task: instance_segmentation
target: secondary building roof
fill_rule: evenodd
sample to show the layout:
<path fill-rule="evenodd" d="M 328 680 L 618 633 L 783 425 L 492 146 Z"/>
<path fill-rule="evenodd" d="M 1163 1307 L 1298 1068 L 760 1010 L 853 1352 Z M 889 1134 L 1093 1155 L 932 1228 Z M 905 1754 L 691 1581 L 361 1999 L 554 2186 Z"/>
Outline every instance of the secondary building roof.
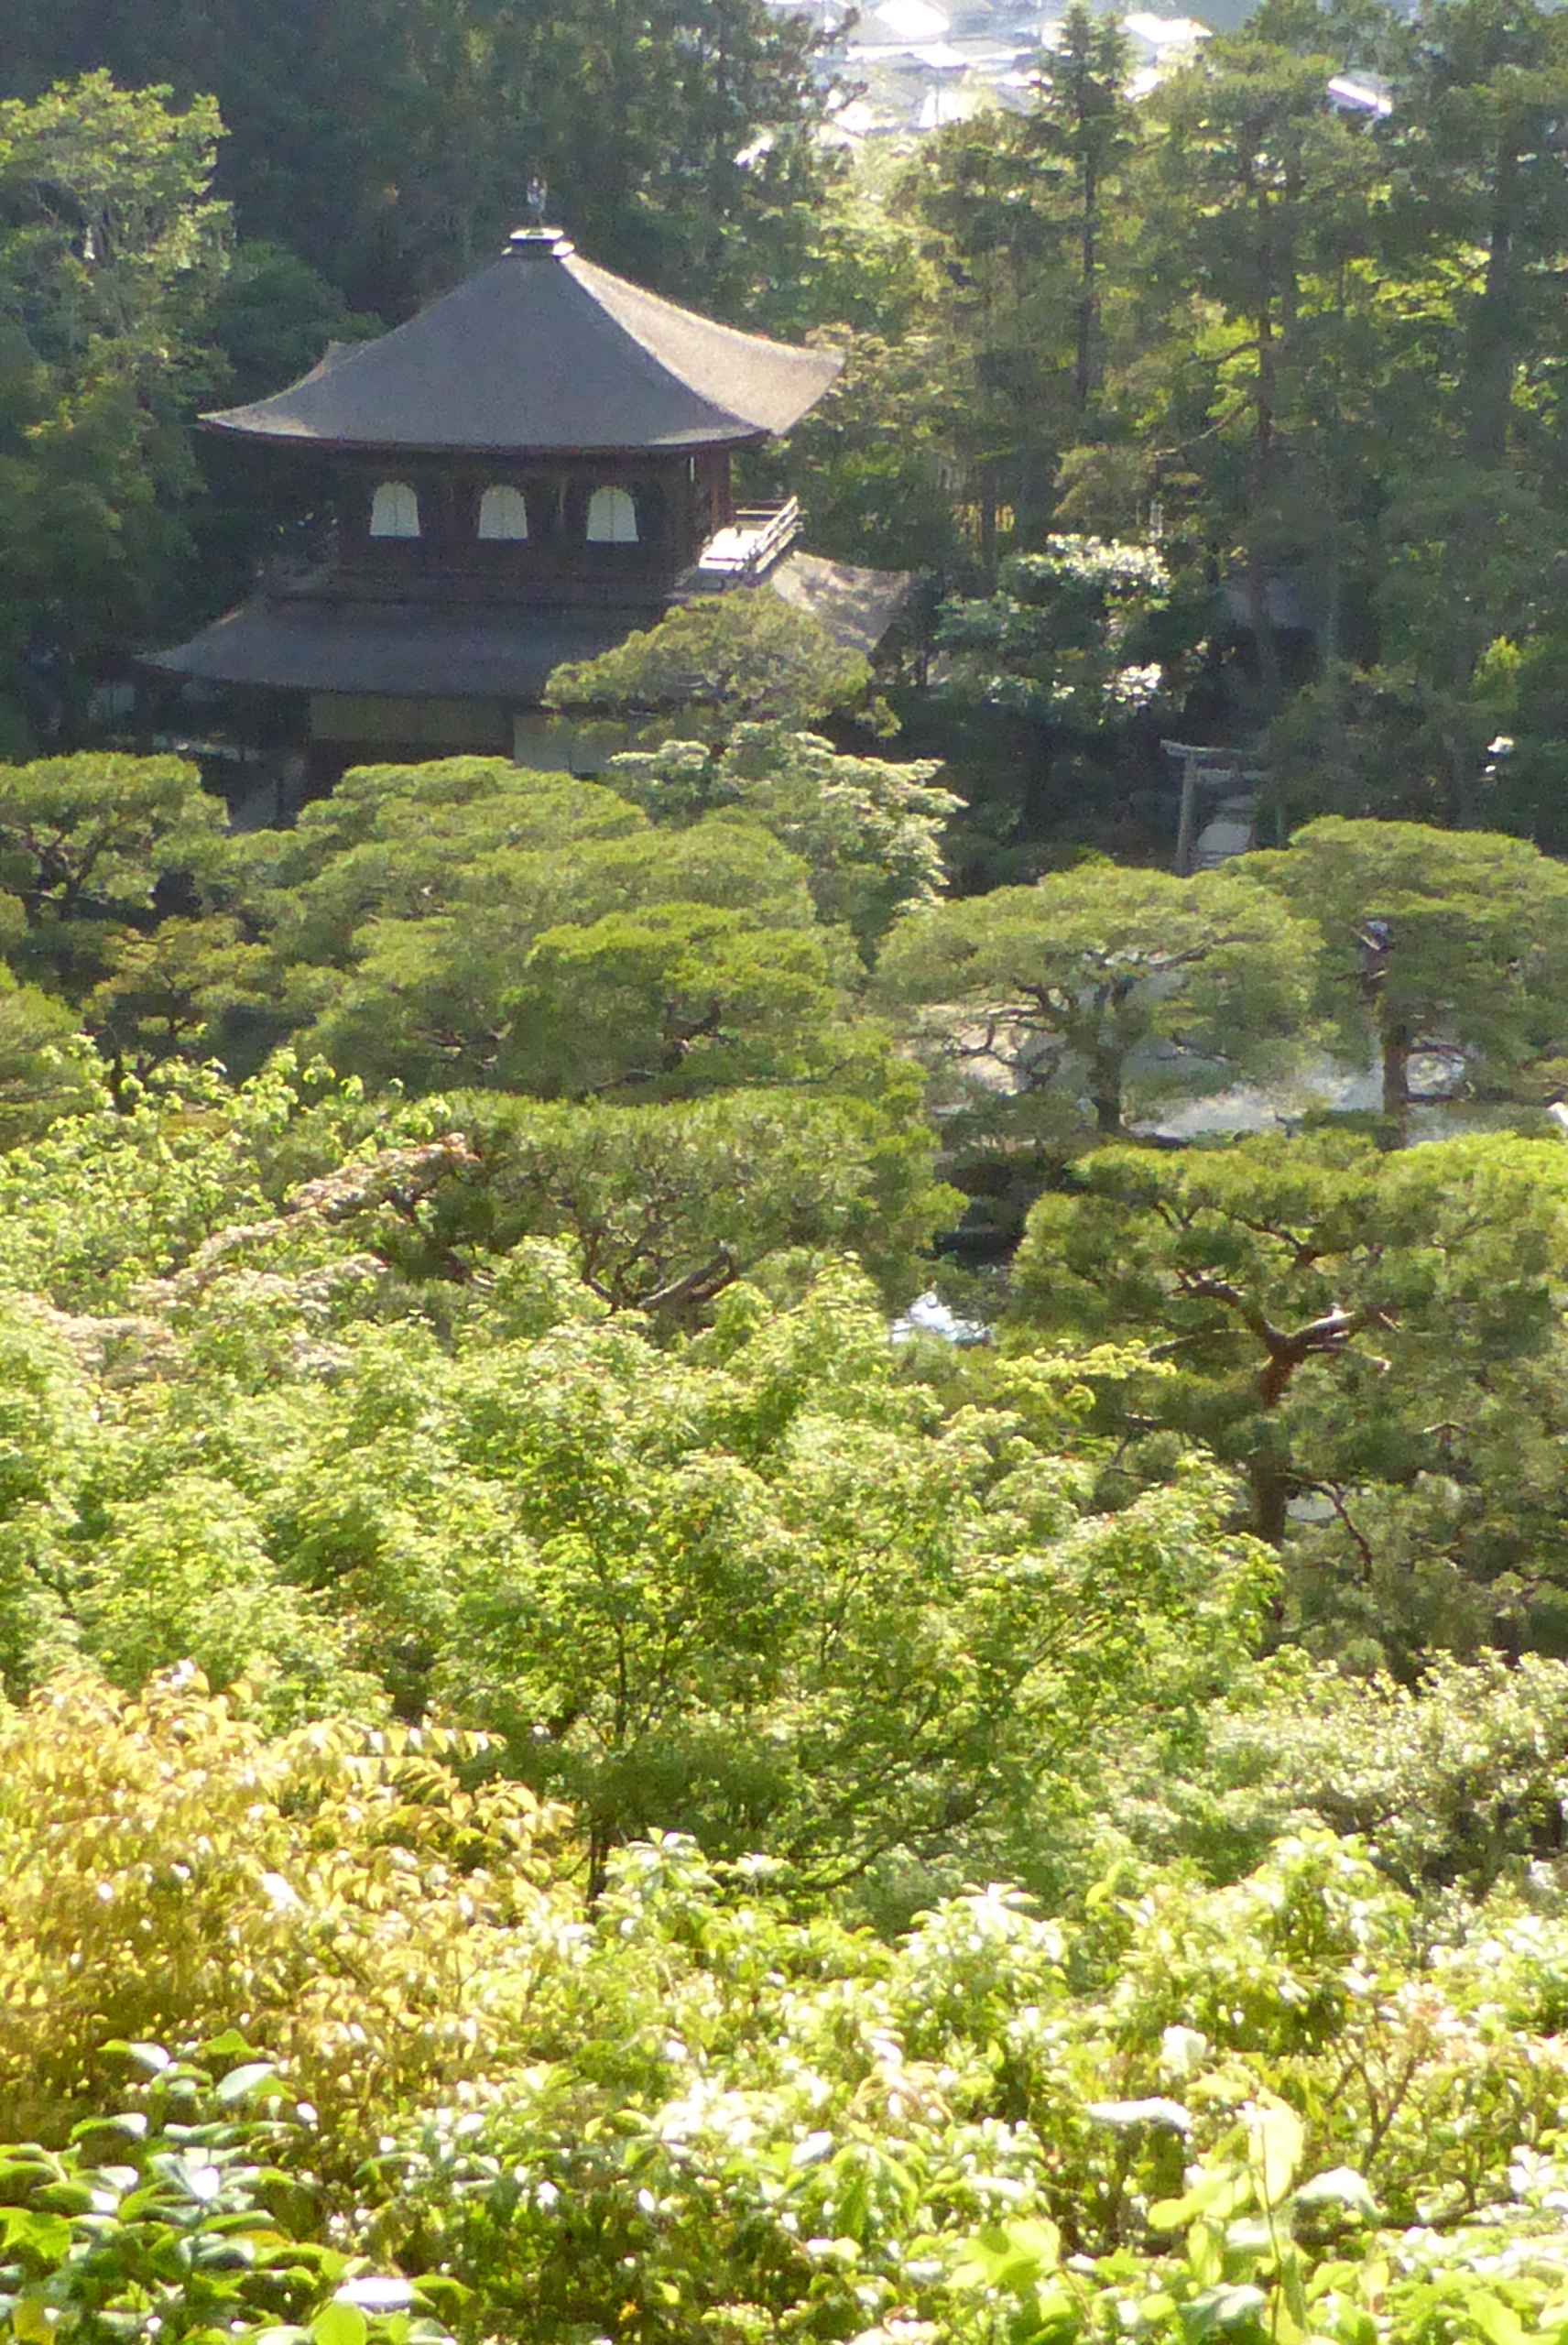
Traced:
<path fill-rule="evenodd" d="M 142 664 L 169 675 L 236 686 L 408 698 L 441 697 L 534 704 L 553 667 L 564 661 L 593 658 L 622 639 L 632 627 L 654 625 L 660 610 L 510 613 L 493 605 L 431 609 L 421 605 L 257 596 L 174 649 L 151 655 Z"/>
<path fill-rule="evenodd" d="M 334 345 L 313 372 L 275 396 L 202 418 L 212 429 L 245 438 L 318 448 L 499 454 L 541 452 L 613 453 L 722 444 L 785 432 L 821 397 L 843 365 L 839 354 L 781 344 L 697 316 L 588 262 L 554 229 L 518 230 L 504 256 L 397 329 L 370 342 Z"/>
<path fill-rule="evenodd" d="M 564 661 L 589 659 L 620 642 L 632 628 L 652 627 L 668 607 L 668 597 L 646 605 L 561 611 L 509 608 L 504 605 L 347 602 L 303 594 L 260 595 L 173 649 L 147 655 L 138 664 L 169 676 L 241 686 L 414 698 L 444 697 L 535 704 L 552 668 Z M 828 562 L 795 551 L 775 567 L 765 583 L 788 602 L 815 614 L 840 645 L 872 653 L 900 611 L 912 584 L 910 573 L 876 572 Z"/>

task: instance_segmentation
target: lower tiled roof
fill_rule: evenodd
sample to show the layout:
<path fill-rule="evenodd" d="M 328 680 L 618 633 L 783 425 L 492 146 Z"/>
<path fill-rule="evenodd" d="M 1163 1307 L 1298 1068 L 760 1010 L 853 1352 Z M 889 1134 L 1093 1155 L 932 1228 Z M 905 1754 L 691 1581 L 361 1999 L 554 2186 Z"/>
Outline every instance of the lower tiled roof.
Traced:
<path fill-rule="evenodd" d="M 629 632 L 654 625 L 666 606 L 591 606 L 554 612 L 486 604 L 340 601 L 320 594 L 263 594 L 177 647 L 144 656 L 140 665 L 165 675 L 236 686 L 321 693 L 536 703 L 550 671 L 562 661 L 587 660 L 622 641 Z M 766 583 L 787 601 L 817 616 L 839 643 L 868 654 L 876 649 L 902 608 L 912 583 L 910 573 L 871 571 L 793 551 L 770 573 Z"/>

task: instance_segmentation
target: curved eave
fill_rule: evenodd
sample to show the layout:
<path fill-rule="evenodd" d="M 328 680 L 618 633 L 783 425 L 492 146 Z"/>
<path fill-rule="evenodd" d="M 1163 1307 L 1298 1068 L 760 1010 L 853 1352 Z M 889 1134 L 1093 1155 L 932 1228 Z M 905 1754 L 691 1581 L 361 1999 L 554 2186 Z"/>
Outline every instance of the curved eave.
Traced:
<path fill-rule="evenodd" d="M 252 444 L 292 448 L 307 453 L 457 459 L 463 457 L 517 463 L 534 460 L 628 458 L 660 453 L 693 453 L 708 447 L 761 445 L 776 435 L 764 428 L 738 422 L 728 430 L 704 428 L 648 440 L 584 445 L 562 442 L 521 443 L 342 438 L 321 435 L 278 420 L 256 421 L 239 409 L 201 414 L 197 420 L 202 430 Z"/>

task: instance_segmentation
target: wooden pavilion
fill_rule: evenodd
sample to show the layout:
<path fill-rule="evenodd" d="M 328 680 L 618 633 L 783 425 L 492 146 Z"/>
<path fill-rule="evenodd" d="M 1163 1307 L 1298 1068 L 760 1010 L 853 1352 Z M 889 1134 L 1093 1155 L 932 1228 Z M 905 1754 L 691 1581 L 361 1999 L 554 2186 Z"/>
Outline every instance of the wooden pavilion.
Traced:
<path fill-rule="evenodd" d="M 585 261 L 557 229 L 519 229 L 502 256 L 395 331 L 364 344 L 333 344 L 312 372 L 277 395 L 201 419 L 207 429 L 249 443 L 277 464 L 308 460 L 327 477 L 332 519 L 317 559 L 273 567 L 250 600 L 188 641 L 142 663 L 156 673 L 257 696 L 289 695 L 289 731 L 328 767 L 356 758 L 508 751 L 533 762 L 545 728 L 537 713 L 544 680 L 559 661 L 593 657 L 693 593 L 761 584 L 818 614 L 840 641 L 874 651 L 905 600 L 909 578 L 821 561 L 801 550 L 796 504 L 737 510 L 731 493 L 731 453 L 787 431 L 825 391 L 843 362 L 834 354 L 787 346 L 696 316 Z"/>

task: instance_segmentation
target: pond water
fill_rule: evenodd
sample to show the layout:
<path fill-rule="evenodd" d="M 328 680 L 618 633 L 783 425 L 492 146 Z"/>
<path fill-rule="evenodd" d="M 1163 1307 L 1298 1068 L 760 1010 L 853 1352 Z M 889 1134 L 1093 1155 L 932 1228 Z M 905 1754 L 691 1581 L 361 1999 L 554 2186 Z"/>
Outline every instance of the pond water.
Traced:
<path fill-rule="evenodd" d="M 1314 1112 L 1377 1113 L 1382 1098 L 1380 1069 L 1375 1064 L 1357 1074 L 1324 1057 L 1298 1069 L 1276 1084 L 1240 1084 L 1194 1096 L 1173 1096 L 1155 1116 L 1128 1126 L 1138 1137 L 1191 1140 L 1226 1133 L 1242 1134 L 1287 1129 Z M 1528 1111 L 1519 1103 L 1475 1101 L 1448 1096 L 1449 1063 L 1436 1059 L 1411 1062 L 1410 1081 L 1417 1100 L 1409 1120 L 1412 1144 L 1516 1128 Z"/>

